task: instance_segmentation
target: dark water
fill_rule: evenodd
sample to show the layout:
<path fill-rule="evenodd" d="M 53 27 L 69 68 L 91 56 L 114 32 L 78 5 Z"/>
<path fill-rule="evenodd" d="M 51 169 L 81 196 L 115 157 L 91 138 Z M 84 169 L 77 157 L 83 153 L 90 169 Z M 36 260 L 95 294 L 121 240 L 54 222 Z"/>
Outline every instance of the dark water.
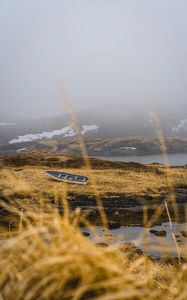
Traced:
<path fill-rule="evenodd" d="M 98 158 L 102 159 L 114 161 L 129 162 L 136 162 L 144 164 L 147 164 L 156 162 L 164 164 L 164 158 L 162 154 L 157 154 L 159 155 L 152 155 L 134 156 L 101 156 Z M 187 153 L 181 153 L 176 154 L 168 154 L 168 158 L 169 162 L 172 166 L 183 166 L 187 164 Z"/>
<path fill-rule="evenodd" d="M 95 234 L 91 232 L 88 228 L 82 228 L 82 230 L 90 233 L 89 238 L 95 242 L 95 243 L 99 243 L 103 242 L 116 249 L 119 247 L 119 243 L 123 242 L 128 243 L 134 243 L 137 247 L 150 255 L 155 257 L 159 257 L 167 255 L 177 256 L 177 252 L 176 245 L 173 238 L 170 227 L 168 221 L 159 226 L 155 226 L 151 228 L 158 231 L 162 230 L 166 230 L 166 237 L 160 237 L 150 233 L 150 229 L 150 228 L 139 227 L 137 226 L 123 226 L 118 229 L 110 230 L 110 234 L 106 234 L 102 226 L 94 226 Z M 180 239 L 176 236 L 180 235 L 180 231 L 187 230 L 187 224 L 183 223 L 181 224 L 173 222 L 172 225 L 172 230 L 178 242 L 179 249 L 181 247 L 187 247 L 187 238 L 180 236 Z"/>

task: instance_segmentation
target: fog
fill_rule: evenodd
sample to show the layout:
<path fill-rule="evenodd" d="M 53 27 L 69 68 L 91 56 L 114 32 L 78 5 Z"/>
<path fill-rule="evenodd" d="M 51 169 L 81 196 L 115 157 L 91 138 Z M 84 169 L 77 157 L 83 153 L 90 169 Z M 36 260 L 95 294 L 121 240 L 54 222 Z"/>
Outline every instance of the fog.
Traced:
<path fill-rule="evenodd" d="M 63 110 L 60 103 L 61 98 L 57 86 L 57 81 L 62 81 L 76 110 L 90 110 L 108 113 L 134 110 L 138 113 L 139 109 L 148 110 L 152 102 L 161 112 L 174 113 L 179 110 L 186 115 L 187 75 L 187 20 L 186 16 L 187 6 L 186 0 L 83 0 L 35 0 L 31 1 L 19 0 L 0 1 L 0 82 L 1 120 L 5 115 L 27 117 L 36 117 L 61 114 Z"/>

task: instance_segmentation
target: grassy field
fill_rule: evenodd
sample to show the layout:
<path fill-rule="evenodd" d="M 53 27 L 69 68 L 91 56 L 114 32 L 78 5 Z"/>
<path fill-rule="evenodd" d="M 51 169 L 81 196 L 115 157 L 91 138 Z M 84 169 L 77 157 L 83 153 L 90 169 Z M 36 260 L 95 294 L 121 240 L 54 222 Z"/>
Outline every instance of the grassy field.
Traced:
<path fill-rule="evenodd" d="M 175 299 L 182 300 L 187 298 L 186 282 L 187 278 L 186 249 L 185 244 L 179 247 L 174 236 L 172 237 L 178 251 L 178 256 L 175 260 L 161 261 L 154 261 L 141 253 L 132 245 L 128 245 L 125 241 L 119 245 L 119 249 L 115 249 L 111 246 L 105 248 L 99 247 L 82 235 L 79 225 L 81 223 L 93 230 L 85 216 L 78 209 L 73 212 L 68 209 L 68 201 L 74 199 L 72 195 L 76 196 L 87 195 L 88 200 L 93 196 L 100 199 L 109 197 L 111 202 L 116 195 L 130 196 L 137 195 L 143 197 L 148 195 L 152 197 L 150 201 L 165 194 L 173 198 L 175 189 L 186 189 L 187 183 L 187 168 L 169 168 L 159 165 L 146 166 L 130 163 L 114 163 L 105 161 L 91 160 L 91 168 L 85 167 L 84 160 L 75 157 L 62 155 L 56 156 L 46 153 L 34 153 L 21 155 L 1 157 L 0 162 L 1 169 L 0 178 L 1 207 L 18 219 L 15 235 L 8 227 L 6 238 L 0 242 L 0 266 L 2 271 L 0 275 L 0 299 L 28 300 L 35 299 L 72 299 L 76 300 L 93 299 L 109 300 L 138 299 Z M 45 175 L 45 171 L 51 169 L 60 170 L 89 176 L 89 185 L 83 186 L 49 181 Z M 52 209 L 47 200 L 52 193 L 56 201 L 60 202 L 64 208 L 63 217 L 57 208 Z M 40 209 L 34 210 L 30 209 L 20 210 L 19 204 L 24 203 L 25 207 L 30 208 L 37 202 Z M 106 238 L 111 236 L 108 231 Z"/>
<path fill-rule="evenodd" d="M 88 168 L 84 165 L 84 161 L 80 158 L 63 155 L 57 155 L 37 153 L 29 154 L 3 157 L 0 159 L 1 167 L 0 179 L 3 192 L 8 195 L 15 192 L 20 193 L 28 190 L 28 193 L 32 193 L 39 196 L 44 192 L 49 194 L 55 190 L 61 192 L 66 184 L 62 182 L 61 183 L 48 180 L 45 173 L 46 170 L 62 170 L 66 172 L 89 176 L 89 183 L 87 186 L 68 184 L 68 191 L 77 195 L 86 195 L 90 196 L 94 195 L 93 180 L 96 185 L 100 195 L 104 197 L 108 197 L 116 195 L 122 195 L 126 196 L 135 195 L 143 196 L 148 195 L 154 197 L 158 197 L 168 192 L 168 172 L 166 167 L 162 165 L 148 165 L 146 166 L 134 163 L 127 163 L 104 161 L 93 159 L 91 161 L 92 169 Z M 187 169 L 183 167 L 177 167 L 169 169 L 169 174 L 172 179 L 174 187 L 187 187 Z"/>

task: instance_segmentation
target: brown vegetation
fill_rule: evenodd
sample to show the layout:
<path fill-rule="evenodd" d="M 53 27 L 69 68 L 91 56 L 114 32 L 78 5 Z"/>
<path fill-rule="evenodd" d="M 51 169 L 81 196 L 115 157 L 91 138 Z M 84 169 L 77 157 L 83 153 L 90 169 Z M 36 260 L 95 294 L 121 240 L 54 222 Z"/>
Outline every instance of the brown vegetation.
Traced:
<path fill-rule="evenodd" d="M 111 203 L 114 196 L 118 195 L 129 196 L 137 195 L 143 197 L 149 195 L 153 198 L 170 192 L 167 180 L 168 175 L 166 167 L 159 165 L 151 165 L 147 166 L 131 163 L 116 163 L 91 160 L 92 169 L 85 167 L 83 159 L 62 155 L 56 156 L 46 153 L 31 153 L 31 154 L 1 157 L 1 170 L 0 174 L 1 186 L 1 206 L 6 212 L 10 212 L 11 218 L 16 220 L 14 231 L 8 230 L 0 244 L 0 266 L 2 271 L 0 275 L 0 298 L 10 300 L 57 299 L 72 299 L 76 300 L 93 299 L 107 300 L 140 299 L 151 299 L 182 300 L 187 298 L 186 285 L 187 274 L 186 257 L 186 245 L 180 246 L 180 254 L 183 258 L 183 266 L 178 258 L 175 263 L 165 263 L 153 261 L 136 248 L 125 243 L 120 244 L 118 251 L 111 245 L 105 248 L 100 245 L 96 245 L 81 233 L 79 223 L 83 224 L 93 230 L 85 216 L 78 210 L 71 212 L 68 207 L 68 200 L 74 201 L 72 195 L 87 195 L 88 200 L 94 196 L 92 181 L 96 182 L 99 193 L 102 197 L 110 198 Z M 91 183 L 86 186 L 68 185 L 64 183 L 49 181 L 45 175 L 45 170 L 53 169 L 88 175 Z M 171 173 L 174 178 L 174 188 L 184 189 L 187 185 L 187 168 L 171 168 Z M 53 193 L 55 203 L 61 203 L 64 209 L 63 216 L 56 206 L 51 207 L 46 198 Z M 108 233 L 103 244 L 110 243 L 110 234 Z M 29 208 L 25 210 L 20 210 L 20 202 L 22 207 Z M 37 201 L 37 209 L 31 209 Z"/>
<path fill-rule="evenodd" d="M 59 214 L 58 210 L 49 210 L 47 214 L 43 213 L 42 211 L 33 213 L 31 211 L 21 212 L 5 205 L 7 209 L 13 210 L 15 214 L 17 213 L 20 219 L 17 236 L 12 237 L 10 231 L 10 238 L 1 242 L 0 251 L 0 266 L 2 271 L 0 275 L 0 286 L 1 290 L 0 294 L 2 299 L 26 300 L 39 299 L 101 299 L 105 300 L 142 299 L 186 299 L 186 282 L 187 276 L 185 263 L 180 272 L 177 265 L 165 264 L 152 261 L 148 258 L 127 245 L 120 245 L 119 250 L 115 250 L 111 247 L 97 247 L 90 241 L 81 234 L 78 224 L 81 222 L 89 226 L 88 222 L 80 215 L 78 211 L 73 214 L 70 213 L 67 206 L 66 198 L 61 198 L 66 209 L 64 217 Z M 41 206 L 46 204 L 41 201 Z"/>
<path fill-rule="evenodd" d="M 87 168 L 82 158 L 70 156 L 49 154 L 45 153 L 31 153 L 29 154 L 1 157 L 1 172 L 0 174 L 1 184 L 6 191 L 17 188 L 24 185 L 34 194 L 49 193 L 53 191 L 62 191 L 64 187 L 64 183 L 49 181 L 45 175 L 45 171 L 50 169 L 61 170 L 71 173 L 77 173 L 88 176 L 90 181 L 94 178 L 101 196 L 114 197 L 115 195 L 128 196 L 136 195 L 143 196 L 148 195 L 153 198 L 158 197 L 168 192 L 167 174 L 166 169 L 163 165 L 143 165 L 136 163 L 127 163 L 104 161 L 96 159 L 91 159 L 92 170 Z M 183 188 L 187 186 L 187 169 L 182 167 L 171 168 L 171 172 L 175 179 L 174 183 L 176 188 Z M 86 186 L 69 185 L 68 187 L 71 194 L 82 195 L 93 196 L 92 184 Z"/>

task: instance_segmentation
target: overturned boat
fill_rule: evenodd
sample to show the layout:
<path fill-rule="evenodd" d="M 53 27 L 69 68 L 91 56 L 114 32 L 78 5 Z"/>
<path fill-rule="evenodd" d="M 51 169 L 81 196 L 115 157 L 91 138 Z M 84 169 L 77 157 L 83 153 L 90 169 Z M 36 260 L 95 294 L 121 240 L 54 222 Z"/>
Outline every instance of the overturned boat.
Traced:
<path fill-rule="evenodd" d="M 54 171 L 47 171 L 46 173 L 48 178 L 51 180 L 67 182 L 71 183 L 82 184 L 86 185 L 88 182 L 88 177 L 79 175 L 66 173 L 62 172 Z"/>

